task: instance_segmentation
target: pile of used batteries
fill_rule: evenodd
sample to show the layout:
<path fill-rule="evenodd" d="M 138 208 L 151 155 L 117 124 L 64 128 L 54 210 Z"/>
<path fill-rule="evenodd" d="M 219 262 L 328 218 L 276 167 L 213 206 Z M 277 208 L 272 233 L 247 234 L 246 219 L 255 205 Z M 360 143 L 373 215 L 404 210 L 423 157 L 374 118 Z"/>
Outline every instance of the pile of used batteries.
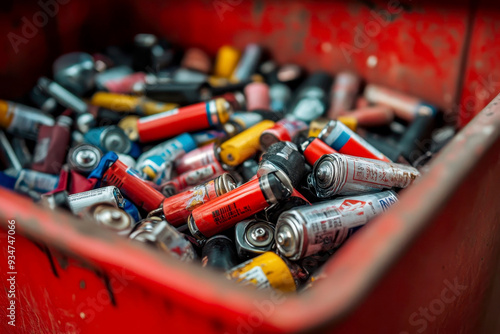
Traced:
<path fill-rule="evenodd" d="M 133 45 L 126 47 L 110 47 L 98 54 L 74 53 L 62 55 L 53 64 L 53 80 L 43 77 L 21 103 L 0 101 L 0 125 L 7 133 L 0 132 L 2 169 L 0 180 L 2 186 L 26 195 L 49 209 L 60 208 L 136 242 L 143 242 L 183 261 L 201 261 L 201 265 L 222 270 L 227 278 L 260 288 L 270 288 L 285 292 L 296 291 L 311 282 L 323 263 L 357 230 L 397 201 L 397 189 L 407 188 L 417 178 L 425 164 L 454 134 L 454 128 L 444 124 L 441 113 L 418 99 L 390 89 L 365 83 L 353 73 L 342 72 L 333 77 L 325 72 L 306 73 L 302 67 L 292 64 L 278 65 L 256 44 L 248 45 L 243 52 L 229 46 L 221 47 L 214 61 L 202 50 L 194 48 L 181 52 L 153 35 L 141 34 L 135 37 Z"/>

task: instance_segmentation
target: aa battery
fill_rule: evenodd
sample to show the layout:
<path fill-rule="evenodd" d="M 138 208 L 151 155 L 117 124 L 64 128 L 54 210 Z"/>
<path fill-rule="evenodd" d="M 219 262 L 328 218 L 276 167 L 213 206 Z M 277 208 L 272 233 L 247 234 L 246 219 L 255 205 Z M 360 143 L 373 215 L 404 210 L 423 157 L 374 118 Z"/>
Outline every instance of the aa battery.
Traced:
<path fill-rule="evenodd" d="M 67 147 L 70 141 L 72 120 L 69 116 L 62 115 L 57 118 L 57 125 L 51 126 L 42 125 L 40 128 L 33 158 L 32 169 L 41 172 L 58 175 L 65 160 Z"/>
<path fill-rule="evenodd" d="M 202 257 L 201 261 L 203 267 L 209 267 L 221 270 L 225 272 L 236 266 L 240 262 L 236 253 L 235 247 L 233 241 L 226 236 L 222 235 L 217 235 L 207 240 L 207 241 L 203 247 L 202 252 Z"/>
<path fill-rule="evenodd" d="M 214 143 L 211 143 L 196 149 L 182 156 L 180 159 L 176 160 L 175 166 L 177 173 L 184 173 L 207 165 L 218 161 L 215 152 L 216 148 Z"/>
<path fill-rule="evenodd" d="M 137 129 L 139 136 L 140 142 L 148 142 L 173 137 L 182 133 L 196 131 L 206 129 L 227 122 L 232 111 L 230 104 L 222 98 L 213 100 L 175 109 L 155 115 L 141 118 L 137 120 Z"/>
<path fill-rule="evenodd" d="M 262 49 L 259 45 L 255 44 L 248 44 L 245 49 L 243 54 L 232 74 L 232 79 L 238 81 L 242 81 L 250 79 L 253 73 L 255 73 L 262 54 Z"/>
<path fill-rule="evenodd" d="M 328 90 L 330 89 L 333 79 L 328 73 L 322 72 L 317 72 L 309 76 L 303 84 L 298 88 L 298 92 L 294 100 L 290 109 L 290 113 L 297 119 L 301 120 L 308 123 L 315 119 L 324 115 L 328 106 Z"/>
<path fill-rule="evenodd" d="M 32 108 L 24 105 L 4 100 L 0 100 L 0 127 L 5 129 L 9 133 L 29 139 L 36 140 L 40 125 L 52 126 L 56 123 L 53 118 L 37 109 Z"/>
<path fill-rule="evenodd" d="M 327 198 L 337 195 L 349 195 L 370 192 L 380 189 L 396 187 L 397 188 L 405 188 L 414 182 L 420 175 L 417 169 L 405 165 L 355 157 L 336 153 L 322 156 L 315 164 L 312 173 L 312 185 L 316 191 L 317 198 Z"/>
<path fill-rule="evenodd" d="M 282 119 L 274 124 L 274 126 L 266 130 L 261 134 L 260 139 L 261 148 L 265 151 L 271 145 L 280 141 L 291 141 L 294 136 L 301 131 L 305 130 L 308 128 L 307 124 L 300 120 L 296 120 Z"/>
<path fill-rule="evenodd" d="M 389 124 L 393 121 L 394 117 L 394 111 L 390 107 L 383 105 L 378 105 L 374 106 L 370 106 L 356 109 L 350 112 L 338 117 L 340 121 L 352 118 L 356 121 L 357 125 L 363 127 L 370 127 L 381 126 Z"/>
<path fill-rule="evenodd" d="M 139 149 L 134 142 L 133 144 L 128 137 L 122 129 L 117 126 L 113 125 L 111 126 L 94 128 L 87 132 L 84 136 L 85 141 L 90 144 L 95 145 L 105 153 L 111 151 L 118 153 L 132 154 L 137 155 Z"/>
<path fill-rule="evenodd" d="M 270 104 L 269 87 L 267 84 L 260 82 L 254 82 L 247 85 L 244 90 L 245 94 L 247 109 L 248 111 L 261 109 L 264 110 L 270 110 Z"/>
<path fill-rule="evenodd" d="M 173 160 L 177 159 L 186 153 L 196 148 L 196 143 L 190 134 L 185 133 L 162 143 L 154 147 L 139 157 L 137 161 L 137 169 L 141 171 L 151 179 L 158 181 L 164 178 L 164 174 L 169 162 L 173 164 Z"/>
<path fill-rule="evenodd" d="M 82 218 L 92 220 L 100 226 L 104 227 L 120 235 L 128 236 L 132 230 L 135 223 L 134 219 L 127 213 L 123 210 L 114 206 L 113 204 L 105 203 L 98 203 L 100 204 L 95 204 L 89 207 L 85 207 L 81 212 Z"/>
<path fill-rule="evenodd" d="M 259 176 L 270 173 L 276 170 L 281 170 L 289 179 L 294 188 L 298 187 L 306 172 L 305 165 L 305 160 L 302 154 L 298 150 L 297 146 L 290 142 L 279 142 L 270 146 L 266 153 L 262 155 L 257 174 Z"/>
<path fill-rule="evenodd" d="M 84 175 L 88 174 L 97 167 L 103 155 L 101 150 L 97 147 L 93 145 L 89 144 L 81 144 L 74 147 L 69 151 L 67 159 L 68 164 L 71 169 Z"/>
<path fill-rule="evenodd" d="M 89 207 L 95 204 L 100 204 L 104 203 L 109 204 L 117 208 L 122 208 L 124 205 L 124 199 L 120 191 L 117 187 L 113 186 L 109 186 L 105 187 L 99 188 L 92 190 L 74 194 L 68 196 L 68 200 L 70 208 L 73 214 L 77 215 L 84 210 Z"/>
<path fill-rule="evenodd" d="M 165 221 L 155 217 L 151 217 L 142 220 L 136 224 L 129 238 L 135 240 L 148 244 L 182 261 L 191 262 L 196 258 L 196 254 L 192 245 L 185 237 L 185 236 Z"/>
<path fill-rule="evenodd" d="M 11 168 L 19 172 L 23 167 L 11 144 L 8 139 L 4 132 L 0 129 L 0 161 L 2 162 L 2 166 L 6 169 Z"/>
<path fill-rule="evenodd" d="M 263 131 L 274 126 L 275 122 L 268 120 L 264 120 L 221 144 L 218 153 L 222 162 L 230 166 L 236 166 L 242 163 L 256 153 L 257 153 L 260 147 L 260 137 Z"/>
<path fill-rule="evenodd" d="M 388 88 L 372 84 L 370 84 L 365 87 L 364 96 L 368 101 L 372 103 L 385 105 L 392 108 L 394 111 L 396 116 L 404 120 L 411 122 L 417 114 L 423 111 L 426 113 L 435 114 L 436 112 L 436 108 L 423 102 L 417 98 Z"/>
<path fill-rule="evenodd" d="M 305 158 L 309 165 L 313 166 L 317 160 L 323 156 L 323 155 L 328 154 L 336 153 L 338 152 L 329 146 L 319 138 L 310 138 L 301 145 L 301 150 Z"/>
<path fill-rule="evenodd" d="M 226 78 L 230 78 L 235 69 L 238 64 L 239 60 L 241 56 L 241 52 L 237 49 L 231 46 L 225 46 L 221 47 L 218 51 L 215 63 L 214 70 L 214 75 L 218 77 Z"/>
<path fill-rule="evenodd" d="M 341 72 L 338 73 L 332 86 L 331 91 L 330 97 L 331 101 L 330 108 L 327 116 L 332 119 L 337 118 L 341 112 L 351 110 L 354 106 L 357 94 L 360 88 L 361 82 L 360 77 L 350 72 Z"/>
<path fill-rule="evenodd" d="M 296 291 L 297 287 L 296 279 L 284 259 L 272 252 L 266 252 L 266 253 L 247 261 L 233 268 L 227 272 L 227 277 L 243 285 L 254 286 L 257 290 L 268 289 L 273 289 L 284 293 L 288 293 Z"/>
<path fill-rule="evenodd" d="M 60 104 L 65 107 L 75 111 L 76 113 L 81 114 L 88 112 L 88 107 L 86 103 L 81 99 L 57 83 L 52 81 L 45 77 L 41 77 L 38 81 L 38 86 L 47 94 L 51 96 Z"/>
<path fill-rule="evenodd" d="M 31 170 L 26 169 L 22 169 L 17 175 L 13 189 L 21 191 L 31 190 L 41 194 L 49 192 L 54 190 L 57 186 L 59 179 L 57 176 L 49 174 Z"/>
<path fill-rule="evenodd" d="M 53 66 L 54 80 L 78 96 L 82 96 L 87 92 L 93 88 L 94 84 L 95 65 L 93 57 L 89 54 L 81 52 L 73 52 L 61 56 L 54 61 Z"/>
<path fill-rule="evenodd" d="M 242 259 L 249 259 L 266 252 L 271 251 L 274 247 L 274 225 L 266 221 L 253 219 L 252 219 L 242 221 L 235 225 L 235 235 L 236 249 L 238 256 Z"/>
<path fill-rule="evenodd" d="M 229 173 L 225 173 L 215 178 L 194 188 L 165 199 L 162 204 L 163 214 L 168 222 L 172 225 L 177 227 L 186 223 L 189 216 L 193 210 L 201 205 L 210 201 L 236 188 L 236 183 L 233 177 Z"/>
<path fill-rule="evenodd" d="M 347 238 L 377 215 L 382 213 L 398 200 L 393 190 L 359 196 L 344 197 L 315 204 L 296 208 L 282 213 L 277 221 L 275 238 L 280 254 L 292 260 L 297 260 L 322 251 L 329 251 L 341 245 Z"/>
<path fill-rule="evenodd" d="M 285 110 L 286 106 L 290 100 L 292 95 L 291 89 L 286 85 L 281 83 L 277 83 L 270 86 L 269 94 L 271 100 L 270 105 L 271 111 L 281 111 Z"/>
<path fill-rule="evenodd" d="M 175 109 L 179 105 L 172 103 L 163 103 L 142 97 L 132 96 L 114 93 L 104 92 L 97 92 L 92 96 L 91 103 L 93 105 L 121 112 L 133 112 L 142 115 L 154 115 Z"/>
<path fill-rule="evenodd" d="M 144 180 L 142 179 L 137 171 L 127 166 L 117 159 L 105 172 L 102 178 L 102 183 L 105 185 L 113 185 L 119 188 L 123 194 L 135 204 L 148 212 L 158 208 L 162 203 L 165 197 Z"/>
<path fill-rule="evenodd" d="M 382 160 L 380 161 L 391 162 L 387 157 L 342 123 L 334 120 L 331 120 L 321 132 L 318 137 L 320 139 L 338 152 L 344 154 L 371 159 Z"/>
<path fill-rule="evenodd" d="M 233 190 L 193 210 L 191 215 L 188 220 L 188 226 L 192 235 L 201 240 L 214 235 L 233 226 L 238 222 L 252 215 L 273 204 L 290 196 L 293 188 L 289 181 L 288 177 L 284 176 L 282 172 L 278 171 L 270 174 L 264 175 L 257 179 L 252 180 Z"/>
<path fill-rule="evenodd" d="M 186 189 L 190 187 L 193 187 L 216 177 L 226 172 L 218 162 L 215 162 L 210 164 L 182 174 L 168 181 L 162 185 L 162 191 L 167 194 L 177 193 Z"/>

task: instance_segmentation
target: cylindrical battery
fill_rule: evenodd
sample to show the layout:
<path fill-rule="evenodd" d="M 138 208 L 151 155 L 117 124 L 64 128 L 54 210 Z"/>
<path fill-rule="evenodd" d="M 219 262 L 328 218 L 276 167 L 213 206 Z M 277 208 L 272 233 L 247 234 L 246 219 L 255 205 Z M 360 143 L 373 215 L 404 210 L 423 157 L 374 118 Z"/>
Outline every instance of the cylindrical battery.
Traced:
<path fill-rule="evenodd" d="M 231 269 L 227 274 L 228 278 L 236 281 L 244 285 L 252 285 L 258 290 L 271 288 L 284 293 L 294 292 L 297 288 L 296 280 L 286 262 L 279 256 L 272 252 L 266 252 L 266 253 L 247 261 Z"/>
<path fill-rule="evenodd" d="M 238 81 L 242 81 L 250 79 L 252 75 L 256 72 L 258 64 L 260 60 L 262 52 L 262 48 L 256 44 L 248 44 L 245 49 L 243 54 L 232 74 L 232 78 Z"/>
<path fill-rule="evenodd" d="M 176 192 L 182 191 L 190 187 L 196 186 L 200 184 L 216 177 L 226 172 L 218 162 L 213 162 L 213 163 L 196 169 L 191 171 L 186 172 L 166 182 L 170 185 L 173 186 Z M 164 189 L 168 193 L 172 193 L 169 191 Z M 165 183 L 162 188 L 166 187 Z"/>
<path fill-rule="evenodd" d="M 89 130 L 88 132 L 84 134 L 84 138 L 87 143 L 94 145 L 98 147 L 105 153 L 111 151 L 118 153 L 133 154 L 137 154 L 139 149 L 136 144 L 132 142 L 123 130 L 119 127 L 115 125 L 111 125 L 111 126 L 94 128 Z"/>
<path fill-rule="evenodd" d="M 191 215 L 188 220 L 188 227 L 193 236 L 200 240 L 207 238 L 233 226 L 238 222 L 283 199 L 287 198 L 291 193 L 293 188 L 287 177 L 280 172 L 275 172 L 250 181 L 235 189 L 193 210 Z"/>
<path fill-rule="evenodd" d="M 193 210 L 201 205 L 210 201 L 236 188 L 236 183 L 233 177 L 229 173 L 224 173 L 216 178 L 194 188 L 165 199 L 162 204 L 163 212 L 166 220 L 172 225 L 177 227 L 186 223 L 189 216 Z"/>
<path fill-rule="evenodd" d="M 277 221 L 275 237 L 278 249 L 281 254 L 292 260 L 297 260 L 322 251 L 329 251 L 341 245 L 347 238 L 377 215 L 382 213 L 398 200 L 393 190 L 359 196 L 343 197 L 307 206 L 302 206 L 282 213 Z"/>
<path fill-rule="evenodd" d="M 330 97 L 331 101 L 330 108 L 328 112 L 328 118 L 335 119 L 339 116 L 341 112 L 350 110 L 353 108 L 356 98 L 356 96 L 360 88 L 361 82 L 360 77 L 350 72 L 341 72 L 337 74 L 337 75 L 331 89 Z"/>
<path fill-rule="evenodd" d="M 165 197 L 140 177 L 137 171 L 128 167 L 123 163 L 117 159 L 105 172 L 102 179 L 103 184 L 108 185 L 114 185 L 120 189 L 123 194 L 139 207 L 149 212 L 155 209 L 159 208 Z"/>
<path fill-rule="evenodd" d="M 75 171 L 81 173 L 85 175 L 89 173 L 97 167 L 103 155 L 100 149 L 94 145 L 88 144 L 80 144 L 80 145 L 73 147 L 68 154 L 67 161 L 70 168 Z"/>
<path fill-rule="evenodd" d="M 240 262 L 236 253 L 235 247 L 233 241 L 226 236 L 222 235 L 217 235 L 207 240 L 202 250 L 202 257 L 201 261 L 203 267 L 210 267 L 224 271 L 226 271 L 236 266 Z"/>
<path fill-rule="evenodd" d="M 264 130 L 261 135 L 260 138 L 261 149 L 266 150 L 271 145 L 280 141 L 291 141 L 294 136 L 301 131 L 306 130 L 308 127 L 306 123 L 302 121 L 298 120 L 290 120 L 285 118 L 275 123 L 274 127 Z"/>
<path fill-rule="evenodd" d="M 198 71 L 204 73 L 209 73 L 211 69 L 212 63 L 211 65 L 211 60 L 207 53 L 201 49 L 197 48 L 190 48 L 185 51 L 181 64 L 182 67 Z"/>
<path fill-rule="evenodd" d="M 390 163 L 369 159 L 359 158 L 351 156 L 336 153 L 325 155 L 315 163 L 312 173 L 312 182 L 318 198 L 328 198 L 339 194 L 349 195 L 375 191 L 378 189 L 390 188 L 394 187 L 399 188 L 405 188 L 421 175 L 418 170 L 412 167 L 400 164 Z"/>
<path fill-rule="evenodd" d="M 165 221 L 162 220 L 155 217 L 152 217 L 141 220 L 136 226 L 128 238 L 148 244 L 182 261 L 189 262 L 193 261 L 196 257 L 196 254 L 192 245 L 185 237 L 185 236 Z"/>
<path fill-rule="evenodd" d="M 148 99 L 147 98 L 107 92 L 97 92 L 92 97 L 91 102 L 93 105 L 121 112 L 134 112 L 141 115 L 153 115 L 160 114 L 164 112 L 174 110 L 179 105 L 172 103 L 164 103 Z"/>
<path fill-rule="evenodd" d="M 263 131 L 272 127 L 275 123 L 269 120 L 264 120 L 221 144 L 219 154 L 221 161 L 230 166 L 237 166 L 255 154 L 260 149 L 260 137 Z"/>
<path fill-rule="evenodd" d="M 241 52 L 237 49 L 231 46 L 222 46 L 218 51 L 215 63 L 214 70 L 214 75 L 218 77 L 226 78 L 230 78 L 236 67 L 241 56 Z"/>
<path fill-rule="evenodd" d="M 123 210 L 118 208 L 113 205 L 105 203 L 107 204 L 96 204 L 89 207 L 84 208 L 82 212 L 82 218 L 87 219 L 93 220 L 99 225 L 108 229 L 120 235 L 128 236 L 132 230 L 135 222 L 133 218 L 129 214 Z"/>
<path fill-rule="evenodd" d="M 179 159 L 175 163 L 177 173 L 183 173 L 205 166 L 218 161 L 215 152 L 216 147 L 214 143 L 211 143 L 196 149 L 184 155 Z"/>
<path fill-rule="evenodd" d="M 380 126 L 389 124 L 393 121 L 394 117 L 394 111 L 390 107 L 383 105 L 377 105 L 375 106 L 370 106 L 363 108 L 359 108 L 347 113 L 341 114 L 344 116 L 339 116 L 338 120 L 341 120 L 341 117 L 352 117 L 357 121 L 357 125 L 363 127 L 367 127 Z"/>
<path fill-rule="evenodd" d="M 56 99 L 57 102 L 65 107 L 73 110 L 78 114 L 80 114 L 88 112 L 88 107 L 86 103 L 81 99 L 57 83 L 52 81 L 45 77 L 41 77 L 38 81 L 38 86 L 46 93 Z"/>
<path fill-rule="evenodd" d="M 340 153 L 360 157 L 379 160 L 387 162 L 391 162 L 388 158 L 359 136 L 342 123 L 334 120 L 331 120 L 321 132 L 318 137 L 331 147 Z"/>
<path fill-rule="evenodd" d="M 141 118 L 137 120 L 137 129 L 139 136 L 140 142 L 148 142 L 172 137 L 180 134 L 184 132 L 189 132 L 206 129 L 227 122 L 232 111 L 228 102 L 221 98 L 213 100 L 175 109 L 155 115 Z"/>
<path fill-rule="evenodd" d="M 92 190 L 74 194 L 68 196 L 68 202 L 72 213 L 76 215 L 92 205 L 105 203 L 113 205 L 115 207 L 123 207 L 124 203 L 124 199 L 120 191 L 117 187 L 113 186 L 109 186 L 105 187 L 99 188 Z"/>
<path fill-rule="evenodd" d="M 245 94 L 247 109 L 251 111 L 252 110 L 256 110 L 260 109 L 265 110 L 270 110 L 270 104 L 269 87 L 267 84 L 260 82 L 254 82 L 247 85 L 244 90 Z"/>
<path fill-rule="evenodd" d="M 29 139 L 36 140 L 40 125 L 52 126 L 56 123 L 53 118 L 37 109 L 32 108 L 24 105 L 11 102 L 10 101 L 0 100 L 0 127 L 6 129 L 9 133 Z"/>
<path fill-rule="evenodd" d="M 309 165 L 313 166 L 316 161 L 324 155 L 327 154 L 337 153 L 337 151 L 332 148 L 325 143 L 319 138 L 310 138 L 301 145 L 301 149 L 304 156 Z"/>
<path fill-rule="evenodd" d="M 364 95 L 367 100 L 372 103 L 385 105 L 393 108 L 396 116 L 407 121 L 412 121 L 418 113 L 424 110 L 432 114 L 436 114 L 436 108 L 423 102 L 417 98 L 385 87 L 370 84 L 365 87 Z"/>
<path fill-rule="evenodd" d="M 71 136 L 71 132 L 72 118 L 62 115 L 57 118 L 57 124 L 53 126 L 48 126 L 42 125 L 40 129 L 31 168 L 40 172 L 51 174 L 59 174 L 66 156 L 66 152 Z"/>
<path fill-rule="evenodd" d="M 17 178 L 14 187 L 15 190 L 32 190 L 39 193 L 45 193 L 54 190 L 57 186 L 59 180 L 58 176 L 53 175 L 27 169 L 23 169 L 17 174 Z"/>

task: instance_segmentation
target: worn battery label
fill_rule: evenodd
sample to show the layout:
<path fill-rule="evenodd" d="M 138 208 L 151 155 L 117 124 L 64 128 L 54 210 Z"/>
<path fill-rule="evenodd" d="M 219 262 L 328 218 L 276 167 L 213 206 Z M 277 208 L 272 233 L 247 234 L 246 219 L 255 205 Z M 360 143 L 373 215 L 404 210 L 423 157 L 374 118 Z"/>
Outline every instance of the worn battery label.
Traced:
<path fill-rule="evenodd" d="M 55 189 L 59 180 L 57 176 L 53 175 L 30 170 L 21 170 L 15 185 L 14 189 L 18 190 L 19 189 L 25 188 L 33 190 L 39 193 L 45 193 L 51 191 Z"/>
<path fill-rule="evenodd" d="M 71 195 L 68 198 L 69 205 L 73 213 L 77 214 L 86 208 L 94 204 L 101 203 L 107 203 L 111 204 L 116 207 L 122 206 L 123 198 L 118 189 L 114 186 L 109 186 Z"/>
<path fill-rule="evenodd" d="M 8 113 L 13 113 L 13 117 L 11 122 L 8 128 L 9 132 L 20 134 L 29 138 L 35 139 L 37 137 L 38 127 L 39 124 L 47 124 L 47 116 L 34 112 L 30 110 L 27 111 L 18 105 L 9 103 L 9 109 Z"/>
<path fill-rule="evenodd" d="M 270 283 L 262 268 L 260 266 L 256 266 L 240 275 L 240 282 L 249 284 L 253 285 L 257 287 L 257 289 L 263 289 L 270 288 Z"/>
<path fill-rule="evenodd" d="M 316 253 L 323 250 L 330 250 L 339 246 L 351 235 L 360 228 L 377 215 L 385 211 L 393 204 L 397 202 L 397 196 L 391 191 L 386 191 L 378 193 L 352 197 L 345 197 L 306 207 L 302 207 L 295 210 L 302 218 L 303 225 L 307 231 L 307 250 L 305 256 Z"/>

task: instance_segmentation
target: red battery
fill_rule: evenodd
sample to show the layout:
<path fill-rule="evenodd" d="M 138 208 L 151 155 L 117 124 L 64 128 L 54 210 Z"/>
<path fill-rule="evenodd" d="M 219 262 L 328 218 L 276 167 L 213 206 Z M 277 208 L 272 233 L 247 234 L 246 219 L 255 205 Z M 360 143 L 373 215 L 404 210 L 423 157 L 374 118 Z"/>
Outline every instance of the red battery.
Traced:
<path fill-rule="evenodd" d="M 321 157 L 326 154 L 337 153 L 337 151 L 329 146 L 318 138 L 313 138 L 315 139 L 310 139 L 302 144 L 302 150 L 305 158 L 308 163 L 312 166 Z"/>
<path fill-rule="evenodd" d="M 244 219 L 247 218 L 273 204 L 290 196 L 293 189 L 292 185 L 283 176 L 280 172 L 273 173 L 264 175 L 257 179 L 250 181 L 235 189 L 193 210 L 192 214 L 188 219 L 188 227 L 193 236 L 200 240 L 210 237 L 233 226 Z"/>
<path fill-rule="evenodd" d="M 293 120 L 283 119 L 277 122 L 276 122 L 274 126 L 266 130 L 261 134 L 260 139 L 261 148 L 265 151 L 271 145 L 280 141 L 291 141 L 294 136 L 301 131 L 308 129 L 307 123 L 299 120 Z"/>
<path fill-rule="evenodd" d="M 165 219 L 172 225 L 176 227 L 180 226 L 186 223 L 189 216 L 195 208 L 216 198 L 236 188 L 236 183 L 231 175 L 226 172 L 218 177 L 194 188 L 178 194 L 164 200 L 162 206 Z"/>
<path fill-rule="evenodd" d="M 137 121 L 137 131 L 141 142 L 147 142 L 174 137 L 185 132 L 191 132 L 206 129 L 227 122 L 230 113 L 232 109 L 229 103 L 221 98 L 204 102 L 163 112 L 158 114 L 140 118 Z"/>
<path fill-rule="evenodd" d="M 176 169 L 177 173 L 181 174 L 192 170 L 206 166 L 210 164 L 218 161 L 216 157 L 215 150 L 215 143 L 210 143 L 210 144 L 203 146 L 183 155 L 181 158 L 176 161 Z"/>
<path fill-rule="evenodd" d="M 161 186 L 164 194 L 172 194 L 177 193 L 186 189 L 190 187 L 196 186 L 206 181 L 214 178 L 224 173 L 225 171 L 222 167 L 219 162 L 216 161 L 210 164 L 184 173 L 170 180 Z"/>
<path fill-rule="evenodd" d="M 118 159 L 110 166 L 104 174 L 102 180 L 103 185 L 113 185 L 119 188 L 122 193 L 136 205 L 149 212 L 155 209 L 159 208 L 165 198 L 163 195 L 144 180 L 140 178 L 136 171 L 128 167 Z"/>

